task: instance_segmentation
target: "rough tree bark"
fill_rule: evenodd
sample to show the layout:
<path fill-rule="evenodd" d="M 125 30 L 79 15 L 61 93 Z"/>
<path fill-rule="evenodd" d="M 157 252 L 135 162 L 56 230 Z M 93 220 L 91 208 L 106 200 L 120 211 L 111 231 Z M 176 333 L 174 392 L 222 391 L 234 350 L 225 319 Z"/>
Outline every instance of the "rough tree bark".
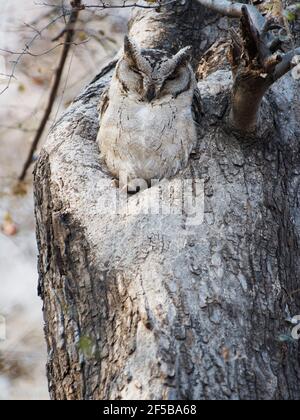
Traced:
<path fill-rule="evenodd" d="M 40 281 L 40 294 L 44 302 L 45 330 L 49 353 L 48 370 L 50 394 L 53 399 L 300 399 L 299 343 L 281 339 L 292 329 L 287 319 L 300 313 L 299 285 L 300 265 L 300 218 L 299 199 L 300 177 L 300 102 L 299 85 L 288 75 L 273 86 L 262 101 L 261 125 L 253 134 L 244 135 L 228 127 L 232 80 L 230 69 L 217 70 L 198 84 L 203 102 L 198 145 L 187 170 L 176 179 L 191 178 L 204 180 L 204 222 L 188 226 L 186 215 L 148 215 L 135 212 L 156 188 L 131 196 L 129 200 L 130 213 L 116 214 L 112 210 L 116 186 L 101 166 L 96 141 L 98 125 L 96 108 L 99 96 L 111 78 L 113 64 L 97 77 L 78 98 L 52 131 L 43 149 L 35 170 L 35 192 Z M 167 11 L 137 11 L 131 26 L 131 34 L 143 45 L 175 49 L 191 43 L 195 48 L 195 60 L 227 31 L 225 20 L 190 2 Z"/>

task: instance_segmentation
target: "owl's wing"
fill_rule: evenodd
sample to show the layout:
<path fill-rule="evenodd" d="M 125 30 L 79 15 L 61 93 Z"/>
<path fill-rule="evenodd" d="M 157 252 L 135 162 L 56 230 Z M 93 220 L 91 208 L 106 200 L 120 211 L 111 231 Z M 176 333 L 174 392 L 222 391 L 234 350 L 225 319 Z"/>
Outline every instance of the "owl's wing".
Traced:
<path fill-rule="evenodd" d="M 108 107 L 109 103 L 109 84 L 104 90 L 100 97 L 99 104 L 98 102 L 97 110 L 99 115 L 99 119 L 100 121 L 105 112 Z"/>
<path fill-rule="evenodd" d="M 194 92 L 193 102 L 192 104 L 193 118 L 196 124 L 200 124 L 201 120 L 202 112 L 202 104 L 200 92 L 198 88 L 196 88 Z"/>

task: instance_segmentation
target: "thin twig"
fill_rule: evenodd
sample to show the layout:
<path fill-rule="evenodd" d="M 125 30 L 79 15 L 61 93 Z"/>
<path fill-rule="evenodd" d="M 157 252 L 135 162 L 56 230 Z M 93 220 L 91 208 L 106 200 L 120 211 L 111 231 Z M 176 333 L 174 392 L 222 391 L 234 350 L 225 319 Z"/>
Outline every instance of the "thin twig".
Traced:
<path fill-rule="evenodd" d="M 30 149 L 28 156 L 26 160 L 21 174 L 18 181 L 24 181 L 28 170 L 32 162 L 34 153 L 43 134 L 49 118 L 52 111 L 53 107 L 57 94 L 59 88 L 65 65 L 73 40 L 75 32 L 75 25 L 77 21 L 80 9 L 81 0 L 75 0 L 71 3 L 73 8 L 71 12 L 69 20 L 67 24 L 65 41 L 60 60 L 57 70 L 56 70 L 54 82 L 51 90 L 47 106 L 42 119 L 39 127 Z"/>
<path fill-rule="evenodd" d="M 82 4 L 81 3 L 80 10 L 97 9 L 107 10 L 108 9 L 123 9 L 129 8 L 152 9 L 156 9 L 174 4 L 178 2 L 178 0 L 172 0 L 164 2 L 161 0 L 154 1 L 153 4 L 141 4 L 137 2 L 130 2 L 125 0 L 121 3 L 112 5 L 100 0 L 99 5 L 95 4 L 90 5 Z M 56 9 L 60 9 L 60 10 L 64 7 L 60 6 L 43 2 L 44 3 L 36 3 L 37 5 L 42 6 L 50 7 Z"/>
<path fill-rule="evenodd" d="M 33 38 L 27 43 L 26 44 L 24 48 L 21 52 L 16 55 L 18 55 L 17 59 L 13 62 L 13 65 L 11 73 L 8 78 L 8 81 L 5 87 L 0 91 L 0 95 L 1 95 L 6 91 L 8 90 L 11 84 L 11 82 L 15 77 L 15 73 L 18 65 L 21 61 L 24 56 L 29 54 L 29 51 L 31 47 L 34 43 L 41 35 L 44 31 L 45 31 L 60 19 L 64 16 L 63 15 L 59 15 L 46 25 L 42 30 L 35 34 Z M 6 51 L 4 50 L 0 50 L 1 51 Z"/>
<path fill-rule="evenodd" d="M 282 77 L 291 70 L 294 66 L 292 62 L 293 58 L 298 55 L 300 55 L 300 48 L 296 48 L 298 49 L 293 49 L 292 51 L 288 52 L 283 56 L 282 61 L 281 63 L 277 65 L 274 74 L 274 79 L 275 81 L 281 78 Z"/>
<path fill-rule="evenodd" d="M 22 125 L 16 126 L 10 126 L 2 125 L 1 123 L 0 127 L 0 131 L 1 129 L 8 130 L 21 131 L 25 133 L 34 133 L 37 131 L 34 129 L 30 129 L 20 126 Z"/>
<path fill-rule="evenodd" d="M 7 53 L 13 55 L 18 55 L 23 54 L 24 56 L 27 55 L 33 57 L 41 57 L 45 55 L 47 55 L 55 50 L 60 47 L 64 45 L 65 45 L 65 41 L 58 44 L 57 44 L 51 48 L 47 49 L 47 50 L 40 53 L 35 53 L 28 51 L 26 53 L 20 52 L 15 52 L 10 50 L 4 49 L 0 49 L 0 53 L 1 52 Z M 88 43 L 90 39 L 86 39 L 86 40 L 78 42 L 74 42 L 73 40 L 72 44 L 75 46 L 80 46 L 80 45 Z M 10 77 L 12 76 L 10 75 L 5 75 L 5 77 Z M 15 76 L 13 76 L 11 77 L 15 78 Z"/>

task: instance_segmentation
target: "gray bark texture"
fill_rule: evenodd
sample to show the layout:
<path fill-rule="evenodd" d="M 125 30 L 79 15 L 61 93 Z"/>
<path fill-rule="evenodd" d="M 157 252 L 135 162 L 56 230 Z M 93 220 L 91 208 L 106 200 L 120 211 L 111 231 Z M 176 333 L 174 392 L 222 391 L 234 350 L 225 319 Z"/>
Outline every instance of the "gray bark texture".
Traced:
<path fill-rule="evenodd" d="M 40 282 L 39 291 L 44 303 L 45 333 L 48 346 L 48 375 L 51 398 L 61 400 L 133 399 L 236 400 L 300 400 L 300 363 L 298 342 L 285 339 L 293 327 L 286 320 L 300 313 L 299 277 L 300 273 L 300 120 L 300 103 L 299 84 L 288 75 L 273 86 L 263 100 L 259 129 L 252 135 L 243 135 L 228 128 L 232 75 L 228 69 L 217 70 L 198 83 L 202 100 L 198 145 L 187 169 L 177 176 L 177 180 L 190 177 L 204 181 L 204 222 L 190 226 L 185 215 L 152 215 L 135 212 L 157 187 L 129 197 L 129 211 L 117 214 L 111 209 L 117 187 L 101 165 L 96 141 L 98 126 L 97 103 L 111 76 L 113 63 L 87 87 L 53 129 L 42 151 L 35 170 L 35 193 Z M 138 11 L 131 24 L 131 34 L 141 43 L 171 50 L 190 44 L 194 45 L 195 63 L 203 52 L 226 33 L 227 21 L 188 1 L 185 5 L 162 12 Z"/>

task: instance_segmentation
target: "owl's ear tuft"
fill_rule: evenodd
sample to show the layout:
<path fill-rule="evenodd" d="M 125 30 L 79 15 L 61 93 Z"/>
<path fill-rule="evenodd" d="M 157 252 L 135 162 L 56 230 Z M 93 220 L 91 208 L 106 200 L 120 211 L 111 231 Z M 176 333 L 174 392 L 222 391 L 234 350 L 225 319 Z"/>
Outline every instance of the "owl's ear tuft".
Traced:
<path fill-rule="evenodd" d="M 140 54 L 140 51 L 136 43 L 132 40 L 126 35 L 125 37 L 124 44 L 124 56 L 130 65 L 132 65 L 136 67 L 137 63 L 137 58 Z"/>
<path fill-rule="evenodd" d="M 173 59 L 175 63 L 175 68 L 177 68 L 181 66 L 186 66 L 191 61 L 192 57 L 192 49 L 191 45 L 180 50 L 173 58 Z"/>
<path fill-rule="evenodd" d="M 143 56 L 142 51 L 135 41 L 130 38 L 127 36 L 125 37 L 124 46 L 124 59 L 126 60 L 130 67 L 131 67 L 138 70 L 142 73 L 147 74 L 151 74 L 152 68 L 151 70 L 151 66 L 148 62 Z"/>

